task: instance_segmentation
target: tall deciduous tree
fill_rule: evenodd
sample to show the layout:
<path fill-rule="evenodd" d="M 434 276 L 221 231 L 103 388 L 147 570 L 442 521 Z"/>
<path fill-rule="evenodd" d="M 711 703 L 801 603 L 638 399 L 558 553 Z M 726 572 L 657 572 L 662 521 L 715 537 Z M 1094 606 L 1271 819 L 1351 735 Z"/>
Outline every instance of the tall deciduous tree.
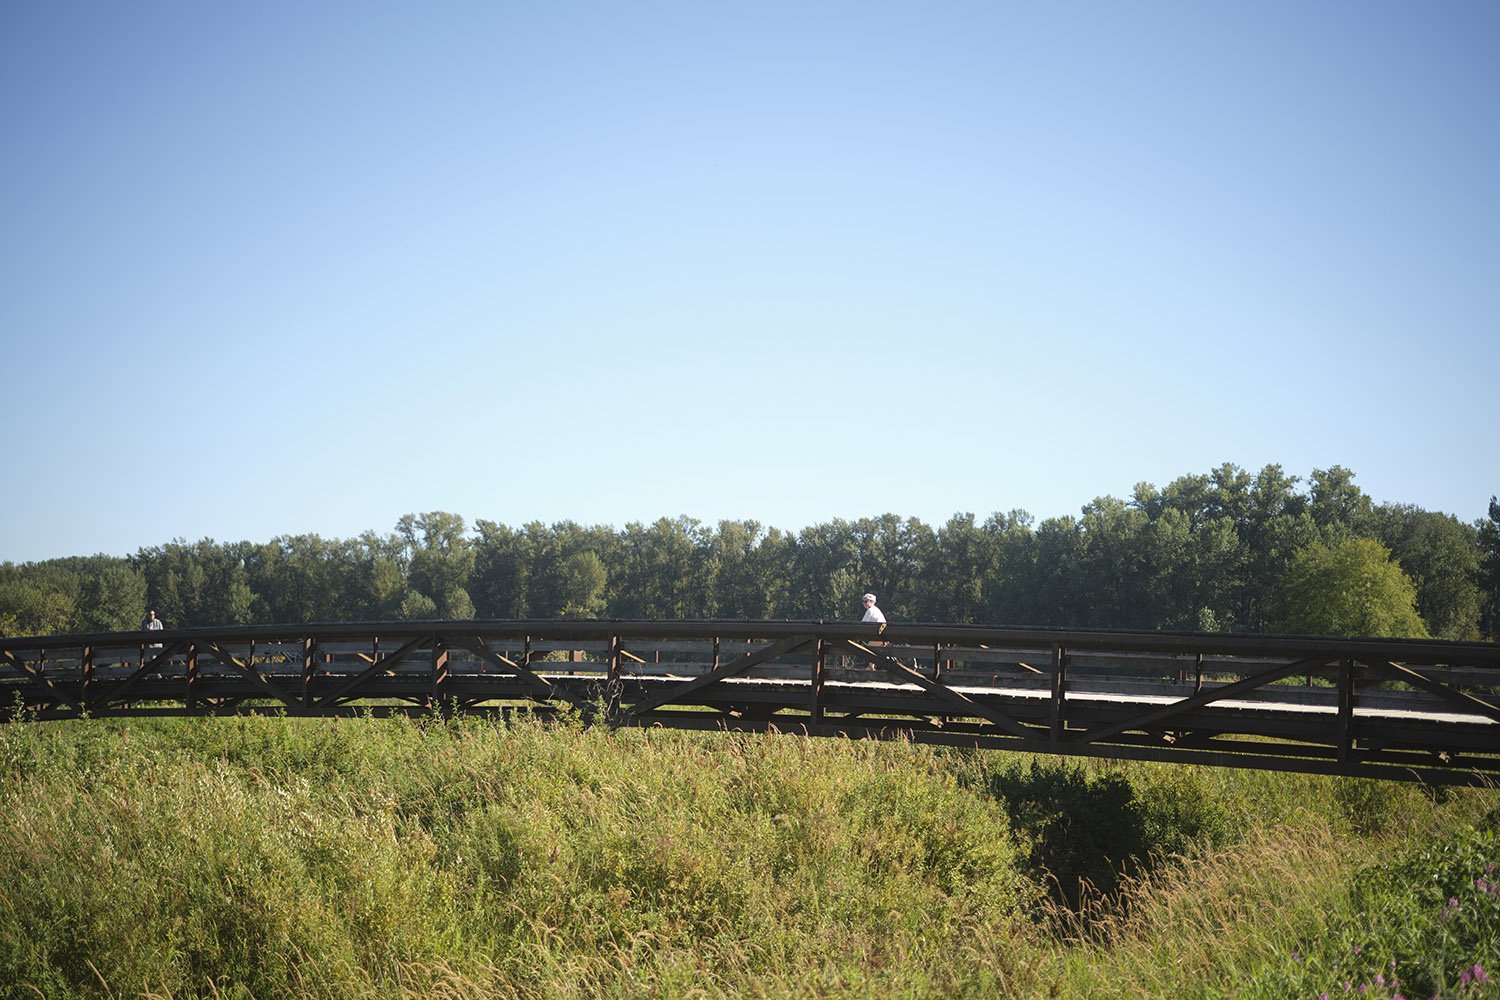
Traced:
<path fill-rule="evenodd" d="M 1416 587 L 1391 558 L 1389 550 L 1372 538 L 1353 538 L 1329 545 L 1317 541 L 1296 553 L 1281 589 L 1280 629 L 1291 634 L 1372 637 L 1427 637 L 1428 632 L 1416 608 Z"/>
<path fill-rule="evenodd" d="M 1477 639 L 1484 597 L 1481 582 L 1481 552 L 1477 529 L 1449 515 L 1426 511 L 1411 505 L 1383 505 L 1375 509 L 1373 517 L 1378 538 L 1384 543 L 1416 586 L 1418 611 L 1434 636 L 1451 639 Z"/>
<path fill-rule="evenodd" d="M 428 599 L 436 616 L 449 619 L 465 619 L 474 617 L 474 607 L 466 587 L 475 567 L 475 551 L 465 532 L 465 521 L 460 515 L 438 511 L 415 515 L 404 515 L 397 524 L 397 532 L 407 544 L 409 555 L 409 578 L 412 588 Z M 404 604 L 407 618 L 422 617 L 428 606 L 413 598 L 406 598 Z"/>
<path fill-rule="evenodd" d="M 254 596 L 249 583 L 248 558 L 253 556 L 254 546 L 247 542 L 219 544 L 208 538 L 190 544 L 180 538 L 166 545 L 140 551 L 131 560 L 146 578 L 148 589 L 148 603 L 169 628 L 250 623 L 254 618 Z"/>
<path fill-rule="evenodd" d="M 77 605 L 77 627 L 86 631 L 128 631 L 138 626 L 146 610 L 147 588 L 144 576 L 124 559 L 97 556 L 85 561 Z"/>
<path fill-rule="evenodd" d="M 1354 472 L 1337 465 L 1326 470 L 1314 470 L 1311 477 L 1309 510 L 1325 541 L 1336 542 L 1353 537 L 1369 537 L 1374 502 L 1353 482 Z"/>
<path fill-rule="evenodd" d="M 74 617 L 74 605 L 64 593 L 31 580 L 14 578 L 0 580 L 0 635 L 44 635 L 69 631 Z"/>
<path fill-rule="evenodd" d="M 1481 548 L 1481 586 L 1483 594 L 1481 624 L 1484 634 L 1493 640 L 1500 637 L 1500 501 L 1493 495 L 1488 504 L 1488 517 L 1477 524 L 1478 536 Z"/>
<path fill-rule="evenodd" d="M 607 572 L 598 554 L 593 551 L 578 551 L 564 559 L 560 567 L 560 582 L 564 603 L 560 613 L 565 617 L 582 618 L 598 617 L 606 607 L 605 592 Z"/>

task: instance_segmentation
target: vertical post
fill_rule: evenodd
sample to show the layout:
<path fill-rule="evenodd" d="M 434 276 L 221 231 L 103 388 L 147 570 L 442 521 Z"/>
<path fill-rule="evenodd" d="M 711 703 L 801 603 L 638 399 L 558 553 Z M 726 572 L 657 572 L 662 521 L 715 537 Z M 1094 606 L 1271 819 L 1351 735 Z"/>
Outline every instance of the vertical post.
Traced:
<path fill-rule="evenodd" d="M 1354 691 L 1354 661 L 1347 656 L 1339 660 L 1338 685 L 1338 706 L 1337 759 L 1340 763 L 1347 763 L 1352 759 L 1354 747 L 1353 726 Z"/>
<path fill-rule="evenodd" d="M 450 671 L 450 651 L 441 638 L 435 636 L 432 649 L 432 689 L 430 697 L 432 704 L 441 708 L 446 716 L 450 708 L 444 703 Z"/>
<path fill-rule="evenodd" d="M 302 642 L 302 651 L 301 664 L 303 703 L 305 707 L 311 708 L 313 704 L 312 684 L 316 669 L 316 640 L 311 637 L 305 637 Z"/>
<path fill-rule="evenodd" d="M 619 716 L 622 687 L 621 669 L 622 657 L 622 644 L 618 635 L 611 635 L 610 639 L 607 682 L 606 722 L 612 724 Z"/>
<path fill-rule="evenodd" d="M 810 728 L 820 727 L 823 722 L 822 692 L 824 683 L 825 665 L 825 641 L 819 637 L 815 643 L 815 647 L 811 665 L 809 714 L 810 718 Z"/>
<path fill-rule="evenodd" d="M 941 642 L 935 640 L 933 658 L 933 678 L 935 682 L 942 683 L 942 678 L 944 671 L 944 662 L 941 657 Z M 938 725 L 945 728 L 951 721 L 951 716 L 943 715 L 938 718 Z"/>
<path fill-rule="evenodd" d="M 1054 644 L 1052 652 L 1052 685 L 1050 731 L 1050 743 L 1055 748 L 1061 743 L 1065 725 L 1065 707 L 1064 702 L 1066 686 L 1066 667 L 1067 655 L 1064 645 Z"/>
<path fill-rule="evenodd" d="M 200 669 L 198 659 L 198 646 L 195 642 L 189 644 L 185 663 L 186 675 L 186 689 L 185 705 L 188 710 L 196 709 L 198 700 L 197 693 L 199 681 Z"/>
<path fill-rule="evenodd" d="M 521 657 L 521 666 L 527 670 L 531 670 L 532 650 L 532 640 L 530 634 L 524 636 L 522 656 Z"/>
<path fill-rule="evenodd" d="M 1202 652 L 1196 654 L 1195 672 L 1194 695 L 1201 694 L 1203 682 L 1203 666 L 1204 656 Z"/>
<path fill-rule="evenodd" d="M 80 702 L 82 706 L 87 707 L 91 701 L 91 691 L 94 681 L 94 647 L 90 645 L 85 645 L 82 650 L 82 659 L 81 668 L 82 672 L 81 681 L 82 692 Z"/>
<path fill-rule="evenodd" d="M 720 664 L 720 643 L 721 641 L 719 636 L 713 637 L 712 656 L 712 662 L 711 669 L 717 669 Z"/>

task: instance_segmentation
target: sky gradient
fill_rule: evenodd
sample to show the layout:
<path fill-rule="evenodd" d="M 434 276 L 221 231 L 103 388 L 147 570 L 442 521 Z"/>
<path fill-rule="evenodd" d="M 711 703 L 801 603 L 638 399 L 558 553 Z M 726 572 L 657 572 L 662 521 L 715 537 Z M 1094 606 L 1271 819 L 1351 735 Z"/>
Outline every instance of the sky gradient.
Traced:
<path fill-rule="evenodd" d="M 747 518 L 783 528 L 890 512 L 939 524 L 958 511 L 1070 515 L 1094 498 L 1234 463 L 1254 472 L 1271 462 L 1296 475 L 1343 464 L 1372 497 L 1478 519 L 1500 486 L 1500 3 L 1134 3 L 162 3 L 1 5 L 0 348 L 7 489 L 0 501 L 0 562 L 132 551 L 176 538 L 267 541 L 282 534 L 389 532 L 402 514 L 438 510 L 505 523 Z"/>

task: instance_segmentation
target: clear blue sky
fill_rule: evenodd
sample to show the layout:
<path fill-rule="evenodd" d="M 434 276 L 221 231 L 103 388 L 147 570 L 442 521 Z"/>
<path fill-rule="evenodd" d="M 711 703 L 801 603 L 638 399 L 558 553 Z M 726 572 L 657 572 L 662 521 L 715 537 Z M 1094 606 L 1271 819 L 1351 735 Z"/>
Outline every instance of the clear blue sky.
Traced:
<path fill-rule="evenodd" d="M 1227 462 L 1301 475 L 1339 463 L 1374 497 L 1478 519 L 1500 479 L 1500 3 L 1476 2 L 657 3 L 127 3 L 57 1 L 0 4 L 0 331 L 5 488 L 0 504 L 0 562 L 134 550 L 176 538 L 267 541 L 279 534 L 389 532 L 401 514 L 440 510 L 503 522 L 751 518 L 783 528 L 891 511 L 939 525 L 954 513 L 1026 509 L 1040 519 Z"/>

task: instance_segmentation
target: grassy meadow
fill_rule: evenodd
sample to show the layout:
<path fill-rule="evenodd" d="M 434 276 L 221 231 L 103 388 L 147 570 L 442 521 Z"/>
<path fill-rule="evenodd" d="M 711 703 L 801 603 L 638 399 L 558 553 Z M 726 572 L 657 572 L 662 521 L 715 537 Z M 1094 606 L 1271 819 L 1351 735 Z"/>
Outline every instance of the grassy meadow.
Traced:
<path fill-rule="evenodd" d="M 484 720 L 305 720 L 268 717 L 0 724 L 0 998 L 932 997 L 1500 997 L 1500 792 L 1165 765 L 1056 760 L 885 743 L 595 728 Z"/>

